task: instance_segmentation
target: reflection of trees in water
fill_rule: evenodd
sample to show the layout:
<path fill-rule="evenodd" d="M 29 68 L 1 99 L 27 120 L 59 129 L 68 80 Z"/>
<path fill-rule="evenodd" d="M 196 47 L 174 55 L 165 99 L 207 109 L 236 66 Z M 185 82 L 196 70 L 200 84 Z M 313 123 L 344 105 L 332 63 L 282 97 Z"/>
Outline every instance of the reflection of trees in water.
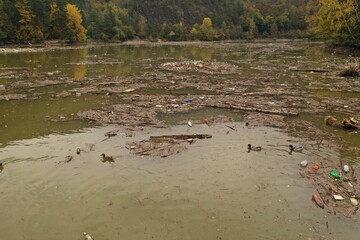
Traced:
<path fill-rule="evenodd" d="M 192 48 L 191 49 L 191 54 L 193 58 L 204 60 L 212 60 L 213 56 L 215 52 L 215 49 L 213 48 L 200 48 L 194 47 Z"/>
<path fill-rule="evenodd" d="M 83 61 L 88 61 L 89 53 L 89 49 L 87 48 L 82 48 L 78 49 L 72 50 L 72 54 L 69 55 L 69 59 L 71 63 L 77 63 Z M 78 65 L 74 64 L 72 65 L 71 66 L 73 71 L 72 75 L 74 79 L 79 80 L 85 77 L 86 77 L 87 71 L 87 65 L 85 64 L 80 64 Z"/>

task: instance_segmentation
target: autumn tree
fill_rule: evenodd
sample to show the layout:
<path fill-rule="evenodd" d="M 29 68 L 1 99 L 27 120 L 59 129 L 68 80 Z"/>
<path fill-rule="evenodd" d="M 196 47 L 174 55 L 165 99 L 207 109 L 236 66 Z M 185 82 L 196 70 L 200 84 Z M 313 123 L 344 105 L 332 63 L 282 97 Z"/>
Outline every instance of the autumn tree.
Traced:
<path fill-rule="evenodd" d="M 316 35 L 321 38 L 330 38 L 340 40 L 349 40 L 354 42 L 358 40 L 360 36 L 360 15 L 357 0 L 345 0 L 341 1 L 335 0 L 319 0 L 319 10 L 315 15 L 307 17 L 307 21 L 310 26 L 310 31 Z"/>
<path fill-rule="evenodd" d="M 217 37 L 217 32 L 214 28 L 212 22 L 212 20 L 208 17 L 207 17 L 203 19 L 202 25 L 200 25 L 200 39 L 203 40 L 209 40 L 207 41 L 215 40 Z"/>
<path fill-rule="evenodd" d="M 34 15 L 29 4 L 28 0 L 20 0 L 16 1 L 15 6 L 20 15 L 19 26 L 16 33 L 17 33 L 17 39 L 21 42 L 25 43 L 29 43 L 31 40 L 31 36 L 34 30 L 33 21 Z"/>
<path fill-rule="evenodd" d="M 82 24 L 82 17 L 79 10 L 76 6 L 76 5 L 71 4 L 67 4 L 66 6 L 67 14 L 67 20 L 68 40 L 71 42 L 82 42 L 87 40 L 86 33 L 87 31 Z"/>

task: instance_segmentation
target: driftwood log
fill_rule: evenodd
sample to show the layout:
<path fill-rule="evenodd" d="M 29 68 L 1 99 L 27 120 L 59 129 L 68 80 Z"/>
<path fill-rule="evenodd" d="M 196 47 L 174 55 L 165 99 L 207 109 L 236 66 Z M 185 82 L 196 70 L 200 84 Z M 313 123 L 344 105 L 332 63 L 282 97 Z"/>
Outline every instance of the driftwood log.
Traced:
<path fill-rule="evenodd" d="M 315 72 L 320 73 L 331 72 L 330 70 L 318 69 L 290 69 L 290 71 L 303 72 Z"/>
<path fill-rule="evenodd" d="M 300 113 L 291 111 L 275 110 L 271 110 L 255 108 L 245 107 L 237 105 L 218 105 L 208 104 L 207 107 L 218 108 L 223 108 L 239 110 L 244 111 L 248 111 L 264 113 L 269 114 L 279 115 L 286 116 L 298 116 L 299 114 Z"/>
<path fill-rule="evenodd" d="M 178 139 L 182 140 L 193 139 L 205 139 L 212 138 L 212 135 L 206 134 L 192 134 L 188 135 L 170 135 L 154 136 L 150 136 L 150 140 L 153 139 L 170 139 Z"/>

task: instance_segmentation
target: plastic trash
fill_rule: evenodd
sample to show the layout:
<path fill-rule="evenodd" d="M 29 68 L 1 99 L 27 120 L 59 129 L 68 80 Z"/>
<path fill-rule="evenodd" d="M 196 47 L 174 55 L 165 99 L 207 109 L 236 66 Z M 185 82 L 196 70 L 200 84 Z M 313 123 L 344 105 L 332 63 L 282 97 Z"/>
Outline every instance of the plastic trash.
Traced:
<path fill-rule="evenodd" d="M 192 99 L 188 99 L 184 102 L 188 103 L 192 103 L 193 100 Z"/>
<path fill-rule="evenodd" d="M 333 195 L 334 199 L 337 200 L 343 200 L 344 198 L 340 195 Z"/>
<path fill-rule="evenodd" d="M 308 161 L 307 160 L 303 160 L 305 161 L 300 162 L 300 164 L 302 167 L 306 167 L 308 165 Z"/>
<path fill-rule="evenodd" d="M 188 121 L 188 126 L 191 127 L 193 126 L 191 121 Z"/>
<path fill-rule="evenodd" d="M 344 165 L 343 168 L 344 172 L 347 173 L 351 170 L 350 169 L 348 165 Z"/>
<path fill-rule="evenodd" d="M 130 88 L 125 90 L 124 89 L 123 93 L 129 93 L 135 91 L 135 89 Z"/>
<path fill-rule="evenodd" d="M 315 194 L 312 195 L 312 199 L 320 208 L 324 208 L 324 204 L 320 198 Z"/>
<path fill-rule="evenodd" d="M 354 198 L 350 198 L 350 201 L 353 206 L 358 206 L 358 201 Z"/>
<path fill-rule="evenodd" d="M 84 232 L 83 235 L 84 233 L 84 239 L 87 240 L 94 240 L 88 233 Z"/>
<path fill-rule="evenodd" d="M 319 170 L 319 166 L 315 165 L 311 168 L 316 171 Z"/>
<path fill-rule="evenodd" d="M 341 179 L 340 178 L 339 172 L 338 174 L 335 170 L 331 170 L 330 173 L 330 175 L 337 179 Z"/>

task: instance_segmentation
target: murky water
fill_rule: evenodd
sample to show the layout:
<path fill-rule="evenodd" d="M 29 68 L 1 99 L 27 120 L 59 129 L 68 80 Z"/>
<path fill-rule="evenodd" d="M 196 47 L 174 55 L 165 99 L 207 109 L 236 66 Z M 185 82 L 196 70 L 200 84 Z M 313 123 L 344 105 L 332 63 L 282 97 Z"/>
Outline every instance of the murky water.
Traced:
<path fill-rule="evenodd" d="M 82 232 L 89 232 L 94 238 L 103 240 L 128 239 L 320 239 L 358 239 L 358 214 L 352 219 L 346 219 L 328 214 L 314 205 L 310 198 L 315 189 L 300 177 L 298 163 L 303 160 L 315 161 L 318 155 L 336 161 L 343 158 L 359 161 L 359 156 L 353 156 L 346 152 L 336 152 L 324 146 L 319 149 L 313 149 L 311 140 L 295 138 L 277 129 L 267 128 L 245 127 L 242 114 L 204 109 L 190 113 L 159 115 L 162 120 L 170 125 L 190 119 L 198 120 L 220 114 L 230 117 L 240 122 L 231 124 L 237 131 L 232 130 L 220 123 L 209 127 L 203 124 L 196 124 L 190 129 L 186 124 L 168 129 L 148 129 L 130 138 L 125 136 L 125 130 L 120 128 L 118 136 L 108 139 L 103 134 L 118 127 L 98 127 L 76 119 L 75 114 L 80 111 L 122 101 L 121 97 L 93 94 L 56 98 L 57 93 L 78 87 L 76 81 L 93 81 L 104 78 L 135 78 L 152 75 L 159 64 L 167 61 L 193 59 L 225 61 L 238 64 L 241 70 L 239 74 L 206 76 L 209 81 L 225 81 L 229 79 L 244 81 L 250 78 L 269 79 L 280 84 L 293 84 L 297 86 L 317 86 L 337 80 L 329 76 L 315 73 L 286 71 L 278 66 L 331 70 L 354 60 L 347 53 L 328 52 L 320 43 L 292 42 L 258 43 L 228 43 L 156 46 L 109 46 L 93 48 L 60 50 L 48 52 L 0 55 L 0 84 L 7 88 L 15 82 L 26 81 L 35 82 L 45 78 L 50 80 L 65 79 L 76 80 L 70 83 L 31 89 L 12 88 L 9 93 L 37 93 L 41 98 L 30 100 L 0 101 L 0 161 L 5 164 L 0 174 L 0 201 L 2 208 L 0 216 L 0 239 L 9 240 L 36 239 L 82 239 Z M 166 158 L 153 158 L 131 155 L 124 145 L 128 142 L 145 139 L 151 135 L 205 133 L 214 135 L 212 139 L 198 141 L 187 150 L 177 155 Z M 146 80 L 149 87 L 138 90 L 136 94 L 169 94 L 194 96 L 211 93 L 200 88 L 184 88 L 173 91 L 155 88 L 150 80 Z M 312 91 L 313 98 L 328 96 L 355 99 L 359 98 L 359 93 L 344 91 L 333 92 L 325 88 Z M 338 131 L 339 136 L 352 145 L 360 146 L 360 136 Z M 291 143 L 301 144 L 306 147 L 303 153 L 289 155 L 287 146 Z M 115 163 L 102 163 L 99 158 L 102 152 L 115 156 Z M 301 115 L 307 120 L 322 127 L 322 116 Z M 246 153 L 247 143 L 263 145 L 263 151 Z M 69 163 L 63 163 L 67 155 L 73 155 L 74 159 Z M 175 73 L 160 72 L 162 78 Z M 81 155 L 76 155 L 75 148 L 82 148 Z M 253 85 L 250 90 L 255 92 L 258 86 Z"/>

